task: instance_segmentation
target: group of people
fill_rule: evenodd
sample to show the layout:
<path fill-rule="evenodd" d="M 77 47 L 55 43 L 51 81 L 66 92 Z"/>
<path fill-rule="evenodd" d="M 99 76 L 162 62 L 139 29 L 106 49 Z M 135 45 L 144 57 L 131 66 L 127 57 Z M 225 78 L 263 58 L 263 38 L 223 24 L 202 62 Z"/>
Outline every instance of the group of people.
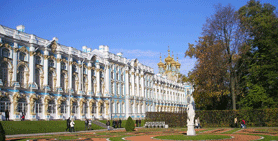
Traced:
<path fill-rule="evenodd" d="M 85 130 L 91 130 L 92 128 L 91 129 L 92 124 L 92 120 L 86 119 L 85 120 Z"/>
<path fill-rule="evenodd" d="M 241 122 L 240 126 L 241 124 L 241 128 L 246 128 L 246 124 L 245 120 L 242 119 Z M 237 117 L 235 117 L 234 122 L 234 127 L 238 127 L 238 124 Z"/>
<path fill-rule="evenodd" d="M 67 126 L 66 131 L 69 130 L 69 132 L 75 132 L 74 127 L 75 124 L 73 119 L 70 119 L 70 116 L 67 120 Z"/>
<path fill-rule="evenodd" d="M 141 119 L 137 120 L 136 121 L 135 127 L 136 126 L 137 127 L 141 127 Z"/>
<path fill-rule="evenodd" d="M 121 128 L 122 126 L 121 127 L 122 121 L 121 119 L 118 120 L 113 120 L 112 123 L 112 127 L 115 128 Z M 106 122 L 107 129 L 110 130 L 109 125 L 110 127 L 110 122 L 108 119 Z"/>

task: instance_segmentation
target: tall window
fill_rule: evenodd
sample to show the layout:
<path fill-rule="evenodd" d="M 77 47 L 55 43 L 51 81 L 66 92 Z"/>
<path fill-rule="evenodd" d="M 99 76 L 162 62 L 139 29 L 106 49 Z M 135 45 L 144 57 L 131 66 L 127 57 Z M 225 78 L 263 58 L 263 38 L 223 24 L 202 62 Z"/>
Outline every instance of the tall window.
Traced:
<path fill-rule="evenodd" d="M 111 72 L 111 79 L 115 79 L 113 77 L 113 72 Z"/>
<path fill-rule="evenodd" d="M 61 62 L 61 69 L 66 70 L 66 64 L 63 62 Z"/>
<path fill-rule="evenodd" d="M 48 75 L 48 81 L 50 89 L 52 90 L 53 86 L 53 72 L 51 70 Z"/>
<path fill-rule="evenodd" d="M 77 71 L 77 69 L 75 65 L 72 66 L 72 71 L 75 72 Z"/>
<path fill-rule="evenodd" d="M 76 79 L 74 75 L 72 77 L 72 88 L 75 92 L 75 83 Z"/>
<path fill-rule="evenodd" d="M 64 86 L 65 82 L 65 75 L 66 74 L 62 73 L 61 78 L 60 85 L 63 90 L 65 90 L 65 84 Z"/>
<path fill-rule="evenodd" d="M 21 86 L 24 86 L 24 67 L 22 66 L 21 65 L 18 69 L 17 80 Z"/>
<path fill-rule="evenodd" d="M 21 52 L 20 53 L 19 60 L 24 61 L 25 55 L 25 53 Z"/>
<path fill-rule="evenodd" d="M 61 106 L 61 112 L 62 114 L 66 114 L 67 112 L 67 108 L 66 101 L 62 101 Z"/>
<path fill-rule="evenodd" d="M 2 52 L 2 56 L 5 57 L 9 57 L 10 55 L 9 50 L 7 49 L 3 49 Z"/>
<path fill-rule="evenodd" d="M 36 56 L 35 64 L 36 63 L 37 64 L 41 64 L 41 57 L 40 56 Z"/>
<path fill-rule="evenodd" d="M 49 60 L 49 67 L 54 67 L 54 62 L 51 58 L 51 60 Z"/>
<path fill-rule="evenodd" d="M 72 109 L 72 113 L 77 113 L 77 107 L 78 109 L 77 102 L 73 102 L 73 103 L 72 107 L 73 105 Z"/>
<path fill-rule="evenodd" d="M 35 104 L 35 109 L 34 107 L 35 113 L 42 113 L 42 105 L 43 107 L 41 100 L 40 99 L 36 101 Z"/>
<path fill-rule="evenodd" d="M 19 98 L 18 105 L 18 110 L 17 108 L 18 111 L 16 112 L 23 113 L 25 115 L 27 112 L 27 105 L 28 105 L 26 101 L 26 98 L 21 98 L 20 100 Z"/>
<path fill-rule="evenodd" d="M 55 109 L 56 106 L 54 100 L 50 100 L 52 101 L 49 101 L 48 108 L 48 112 L 52 114 L 56 113 L 56 107 Z"/>
<path fill-rule="evenodd" d="M 116 80 L 119 80 L 119 75 L 120 74 L 116 73 Z"/>
<path fill-rule="evenodd" d="M 40 88 L 40 71 L 41 70 L 37 69 L 35 71 L 35 82 L 37 85 L 39 90 Z"/>
<path fill-rule="evenodd" d="M 95 114 L 96 112 L 96 105 L 95 101 L 92 105 L 92 113 Z"/>
<path fill-rule="evenodd" d="M 1 70 L 0 79 L 2 79 L 2 81 L 4 84 L 4 86 L 7 86 L 8 82 L 7 84 L 8 80 L 8 64 L 7 63 L 3 63 L 1 66 Z"/>

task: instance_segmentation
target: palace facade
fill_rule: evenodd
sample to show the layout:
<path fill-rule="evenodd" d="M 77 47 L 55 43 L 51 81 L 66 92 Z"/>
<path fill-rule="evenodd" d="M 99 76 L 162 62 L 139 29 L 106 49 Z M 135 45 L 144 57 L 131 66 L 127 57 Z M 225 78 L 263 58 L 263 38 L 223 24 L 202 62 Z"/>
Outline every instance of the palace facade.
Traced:
<path fill-rule="evenodd" d="M 44 120 L 72 118 L 84 120 L 86 118 L 108 119 L 115 118 L 120 118 L 125 119 L 129 117 L 144 119 L 146 112 L 180 112 L 185 110 L 187 105 L 186 100 L 186 96 L 192 93 L 193 89 L 191 85 L 178 82 L 178 76 L 180 67 L 180 63 L 170 56 L 170 50 L 168 50 L 168 56 L 165 60 L 164 64 L 161 60 L 158 64 L 159 70 L 159 74 L 155 74 L 152 68 L 141 63 L 136 59 L 129 59 L 122 57 L 122 53 L 113 54 L 109 52 L 109 47 L 101 45 L 98 49 L 93 50 L 85 46 L 82 47 L 82 51 L 58 43 L 58 38 L 55 37 L 51 40 L 42 39 L 32 34 L 25 33 L 25 27 L 21 25 L 14 29 L 0 25 L 0 61 L 1 65 L 0 70 L 0 120 L 5 118 L 5 110 L 9 110 L 10 120 L 20 120 L 20 115 L 24 114 L 26 119 L 33 120 L 44 119 Z"/>

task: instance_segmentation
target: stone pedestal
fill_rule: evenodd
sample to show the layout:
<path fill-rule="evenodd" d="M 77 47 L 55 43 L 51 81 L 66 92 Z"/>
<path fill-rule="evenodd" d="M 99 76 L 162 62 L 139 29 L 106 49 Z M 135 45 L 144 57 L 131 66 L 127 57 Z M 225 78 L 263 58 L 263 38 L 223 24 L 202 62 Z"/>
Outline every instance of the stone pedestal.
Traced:
<path fill-rule="evenodd" d="M 187 135 L 191 136 L 195 136 L 196 134 L 194 127 L 194 124 L 188 124 L 187 126 L 188 130 L 187 131 Z"/>

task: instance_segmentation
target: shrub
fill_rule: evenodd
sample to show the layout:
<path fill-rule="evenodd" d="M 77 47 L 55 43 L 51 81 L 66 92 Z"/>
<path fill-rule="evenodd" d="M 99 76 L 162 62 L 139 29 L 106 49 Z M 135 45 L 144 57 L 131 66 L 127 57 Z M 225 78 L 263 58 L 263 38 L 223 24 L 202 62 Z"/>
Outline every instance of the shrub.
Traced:
<path fill-rule="evenodd" d="M 135 127 L 134 123 L 131 117 L 129 116 L 126 123 L 125 127 L 126 131 L 131 132 L 129 131 L 134 131 Z"/>
<path fill-rule="evenodd" d="M 5 141 L 5 132 L 2 126 L 1 121 L 0 123 L 0 141 Z"/>

